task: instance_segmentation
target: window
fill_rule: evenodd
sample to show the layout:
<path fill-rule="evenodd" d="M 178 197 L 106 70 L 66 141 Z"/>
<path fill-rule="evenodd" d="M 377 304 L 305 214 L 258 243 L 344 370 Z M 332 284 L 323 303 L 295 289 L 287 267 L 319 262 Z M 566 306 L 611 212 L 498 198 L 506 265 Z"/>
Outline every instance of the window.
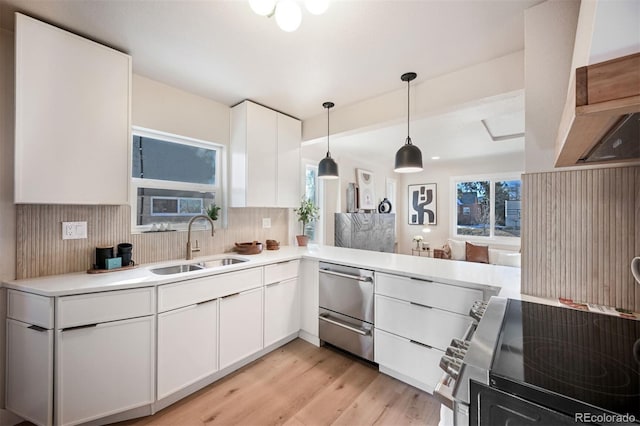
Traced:
<path fill-rule="evenodd" d="M 520 237 L 521 189 L 521 181 L 518 174 L 490 177 L 462 177 L 453 179 L 453 186 L 455 192 L 453 214 L 456 218 L 452 222 L 454 226 L 454 235 L 481 239 L 486 238 L 509 240 Z"/>
<path fill-rule="evenodd" d="M 137 128 L 133 130 L 132 147 L 132 162 L 131 189 L 132 221 L 133 229 L 140 231 L 150 230 L 154 224 L 169 224 L 172 229 L 185 229 L 185 225 L 192 216 L 206 213 L 207 208 L 213 203 L 222 204 L 221 174 L 222 146 L 211 143 Z"/>
<path fill-rule="evenodd" d="M 319 198 L 318 176 L 317 177 L 318 170 L 317 166 L 309 164 L 305 164 L 305 197 L 313 202 L 317 208 L 319 205 Z M 306 224 L 304 231 L 305 235 L 309 236 L 310 241 L 315 242 L 319 242 L 319 227 L 318 220 L 310 223 Z"/>

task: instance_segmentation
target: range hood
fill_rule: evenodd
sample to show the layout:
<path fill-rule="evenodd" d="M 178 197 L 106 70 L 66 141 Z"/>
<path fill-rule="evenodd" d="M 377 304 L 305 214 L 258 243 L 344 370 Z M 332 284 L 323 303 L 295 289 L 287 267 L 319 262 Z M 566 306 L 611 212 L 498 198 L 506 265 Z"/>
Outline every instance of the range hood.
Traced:
<path fill-rule="evenodd" d="M 560 148 L 556 161 L 556 167 L 616 162 L 636 161 L 640 160 L 640 52 L 630 55 L 576 69 L 574 91 L 570 92 L 558 135 L 557 144 Z"/>

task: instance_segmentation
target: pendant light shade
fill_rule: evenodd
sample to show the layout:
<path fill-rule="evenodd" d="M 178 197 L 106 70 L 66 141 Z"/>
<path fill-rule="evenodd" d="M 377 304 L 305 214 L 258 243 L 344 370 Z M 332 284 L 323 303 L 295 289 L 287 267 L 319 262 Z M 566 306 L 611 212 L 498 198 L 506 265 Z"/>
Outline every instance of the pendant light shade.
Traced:
<path fill-rule="evenodd" d="M 396 154 L 394 171 L 398 173 L 409 173 L 418 172 L 423 170 L 422 159 L 422 154 L 420 150 L 417 146 L 413 145 L 409 133 L 410 117 L 409 100 L 410 81 L 414 80 L 417 76 L 417 73 L 410 72 L 402 75 L 401 80 L 407 82 L 407 138 L 404 146 L 399 149 Z"/>
<path fill-rule="evenodd" d="M 319 162 L 318 169 L 318 177 L 322 179 L 336 179 L 339 177 L 338 170 L 338 166 L 336 162 L 331 158 L 329 147 L 329 138 L 330 134 L 329 121 L 329 109 L 334 107 L 334 103 L 330 102 L 326 102 L 322 105 L 327 111 L 327 150 L 326 157 Z"/>

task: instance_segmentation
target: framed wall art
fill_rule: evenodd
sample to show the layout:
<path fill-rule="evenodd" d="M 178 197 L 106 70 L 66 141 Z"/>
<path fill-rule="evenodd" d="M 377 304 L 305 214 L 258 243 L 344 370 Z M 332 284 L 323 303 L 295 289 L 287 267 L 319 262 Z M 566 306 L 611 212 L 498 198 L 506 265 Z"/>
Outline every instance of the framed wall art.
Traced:
<path fill-rule="evenodd" d="M 357 182 L 359 189 L 359 208 L 366 210 L 373 210 L 377 208 L 376 203 L 375 193 L 374 176 L 372 172 L 362 169 L 356 169 Z"/>
<path fill-rule="evenodd" d="M 437 190 L 435 182 L 430 184 L 417 184 L 408 186 L 408 223 L 411 225 L 423 225 L 427 224 L 432 225 L 436 225 L 437 201 Z"/>

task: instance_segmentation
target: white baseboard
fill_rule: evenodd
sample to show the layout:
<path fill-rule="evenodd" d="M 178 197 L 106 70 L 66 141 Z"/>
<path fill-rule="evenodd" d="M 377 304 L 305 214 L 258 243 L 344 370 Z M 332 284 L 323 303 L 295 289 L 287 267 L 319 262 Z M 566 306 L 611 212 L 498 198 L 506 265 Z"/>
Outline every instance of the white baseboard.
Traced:
<path fill-rule="evenodd" d="M 24 419 L 5 409 L 0 409 L 0 426 L 13 426 L 20 423 L 24 421 Z"/>
<path fill-rule="evenodd" d="M 298 337 L 318 347 L 320 346 L 320 341 L 318 337 L 307 332 L 303 330 L 299 330 Z"/>

